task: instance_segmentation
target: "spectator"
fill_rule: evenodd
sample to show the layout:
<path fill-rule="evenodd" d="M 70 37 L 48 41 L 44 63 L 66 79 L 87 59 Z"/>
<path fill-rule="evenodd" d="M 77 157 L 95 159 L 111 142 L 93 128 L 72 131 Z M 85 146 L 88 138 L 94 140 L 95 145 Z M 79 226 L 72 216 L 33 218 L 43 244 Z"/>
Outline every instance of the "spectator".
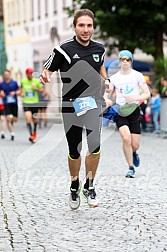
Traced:
<path fill-rule="evenodd" d="M 160 114 L 160 108 L 161 102 L 160 95 L 157 88 L 153 88 L 152 91 L 152 96 L 150 101 L 149 104 L 150 108 L 151 106 L 151 111 L 153 123 L 153 127 L 154 127 L 153 133 L 156 134 L 160 133 L 160 126 L 159 122 Z"/>
<path fill-rule="evenodd" d="M 147 131 L 147 127 L 146 114 L 146 110 L 148 102 L 148 100 L 143 100 L 145 101 L 142 101 L 140 105 L 141 111 L 141 125 L 142 129 L 141 127 L 142 132 L 146 132 Z M 149 85 L 151 85 L 151 81 L 150 76 L 146 75 L 144 75 L 145 80 L 147 85 L 151 86 Z"/>

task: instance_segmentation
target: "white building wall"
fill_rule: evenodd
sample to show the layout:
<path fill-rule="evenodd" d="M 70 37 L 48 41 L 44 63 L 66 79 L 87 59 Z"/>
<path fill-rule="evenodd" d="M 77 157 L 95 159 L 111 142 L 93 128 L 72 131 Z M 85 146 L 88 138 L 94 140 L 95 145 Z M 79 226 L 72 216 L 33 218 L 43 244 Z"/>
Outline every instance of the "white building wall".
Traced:
<path fill-rule="evenodd" d="M 65 10 L 64 12 L 64 7 L 71 6 L 72 4 L 72 0 L 42 0 L 40 2 L 40 6 L 37 4 L 38 0 L 32 1 L 34 14 L 34 20 L 32 20 L 30 24 L 30 28 L 32 35 L 31 43 L 33 50 L 33 62 L 35 71 L 39 74 L 42 70 L 43 64 L 46 60 L 56 45 L 61 42 L 72 37 L 74 34 L 73 30 L 71 26 L 72 22 L 72 18 L 69 18 Z M 45 86 L 51 94 L 51 101 L 52 101 L 49 105 L 49 112 L 52 114 L 53 111 L 60 112 L 61 94 L 61 86 L 60 79 L 58 74 L 54 73 L 54 77 L 51 84 Z M 57 30 L 57 36 L 54 37 L 54 40 L 51 39 L 51 30 L 54 26 Z M 39 14 L 39 6 L 40 8 L 40 16 Z"/>
<path fill-rule="evenodd" d="M 7 62 L 7 68 L 11 70 L 12 70 L 13 79 L 14 78 L 20 82 L 20 80 L 23 76 L 25 73 L 25 68 L 28 66 L 33 66 L 32 52 L 31 41 L 31 35 L 29 31 L 30 15 L 30 5 L 29 0 L 4 0 L 3 2 L 4 12 L 5 34 L 5 43 L 8 61 Z"/>
<path fill-rule="evenodd" d="M 32 40 L 31 40 L 33 48 L 37 53 L 35 53 L 35 61 L 39 61 L 41 66 L 41 62 L 43 62 L 47 58 L 54 46 L 60 42 L 69 38 L 74 34 L 71 26 L 72 20 L 72 18 L 69 18 L 66 12 L 67 11 L 64 11 L 63 7 L 72 5 L 72 0 L 65 1 L 61 0 L 62 1 L 54 0 L 41 0 L 40 3 L 40 18 L 38 18 L 38 1 L 32 1 L 34 12 L 34 19 L 31 21 L 30 28 L 32 36 Z M 51 30 L 54 26 L 57 30 L 57 31 L 59 38 L 56 36 L 54 41 L 51 40 Z M 48 3 L 47 6 L 47 13 L 46 10 L 46 3 Z M 65 3 L 65 6 L 63 6 L 63 3 Z"/>
<path fill-rule="evenodd" d="M 38 76 L 42 70 L 43 64 L 46 60 L 53 49 L 58 43 L 70 38 L 74 35 L 73 30 L 71 26 L 72 22 L 72 18 L 69 18 L 68 15 L 64 9 L 64 7 L 68 7 L 72 5 L 72 0 L 3 0 L 4 9 L 5 25 L 6 48 L 8 60 L 7 66 L 12 72 L 13 78 L 17 80 L 20 83 L 21 78 L 25 76 L 25 69 L 28 67 L 34 67 L 35 71 L 36 71 Z M 61 85 L 59 81 L 58 75 L 55 75 L 54 81 L 58 83 L 46 86 L 50 89 L 53 101 L 56 101 L 56 107 L 59 107 L 60 102 L 61 90 Z M 51 40 L 51 30 L 54 26 L 57 30 L 58 36 Z"/>
<path fill-rule="evenodd" d="M 32 48 L 30 43 L 28 42 L 24 42 L 26 43 L 21 43 L 18 47 L 18 44 L 9 46 L 7 49 L 8 60 L 7 69 L 8 67 L 11 71 L 12 69 L 13 77 L 15 77 L 19 82 L 21 77 L 22 78 L 25 74 L 25 69 L 28 67 L 33 67 L 32 52 Z"/>

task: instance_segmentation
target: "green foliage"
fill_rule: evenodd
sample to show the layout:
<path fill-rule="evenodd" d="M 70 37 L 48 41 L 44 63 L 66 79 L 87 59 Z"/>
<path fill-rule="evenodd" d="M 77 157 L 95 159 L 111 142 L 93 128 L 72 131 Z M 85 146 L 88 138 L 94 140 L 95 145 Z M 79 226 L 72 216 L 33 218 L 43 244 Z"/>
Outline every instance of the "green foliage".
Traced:
<path fill-rule="evenodd" d="M 154 77 L 154 81 L 155 85 L 159 90 L 161 93 L 162 84 L 161 86 L 160 81 L 161 77 L 163 77 L 167 75 L 167 57 L 161 57 L 157 58 L 154 62 L 154 72 L 156 73 Z"/>
<path fill-rule="evenodd" d="M 117 48 L 120 50 L 127 48 L 133 52 L 134 52 L 135 48 L 141 48 L 145 53 L 153 55 L 155 59 L 159 57 L 163 57 L 163 34 L 167 34 L 167 6 L 165 0 L 116 0 L 118 1 L 112 0 L 73 0 L 74 5 L 73 10 L 77 8 L 88 8 L 94 12 L 96 18 L 95 22 L 98 29 L 98 37 L 104 40 L 108 48 L 110 53 Z"/>

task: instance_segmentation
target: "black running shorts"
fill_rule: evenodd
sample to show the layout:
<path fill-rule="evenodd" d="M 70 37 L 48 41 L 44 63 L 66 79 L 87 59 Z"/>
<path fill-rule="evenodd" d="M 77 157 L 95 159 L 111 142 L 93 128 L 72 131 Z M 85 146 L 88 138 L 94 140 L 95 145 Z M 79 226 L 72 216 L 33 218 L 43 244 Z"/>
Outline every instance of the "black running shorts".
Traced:
<path fill-rule="evenodd" d="M 126 125 L 128 126 L 131 133 L 137 134 L 141 134 L 140 117 L 140 108 L 138 107 L 132 114 L 126 117 L 118 116 L 116 120 L 116 124 L 118 128 L 118 129 L 122 126 Z"/>
<path fill-rule="evenodd" d="M 5 104 L 4 108 L 5 114 L 6 115 L 13 115 L 14 117 L 18 117 L 18 105 L 16 104 Z"/>
<path fill-rule="evenodd" d="M 34 114 L 38 113 L 38 108 L 37 104 L 23 104 L 23 108 L 24 112 L 30 111 L 33 115 Z"/>

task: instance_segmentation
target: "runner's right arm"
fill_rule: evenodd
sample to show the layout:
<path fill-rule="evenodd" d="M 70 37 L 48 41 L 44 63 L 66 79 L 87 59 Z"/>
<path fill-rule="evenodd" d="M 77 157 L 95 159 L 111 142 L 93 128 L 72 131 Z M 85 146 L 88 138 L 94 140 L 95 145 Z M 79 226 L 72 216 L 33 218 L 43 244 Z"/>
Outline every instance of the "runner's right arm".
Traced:
<path fill-rule="evenodd" d="M 62 54 L 58 51 L 58 47 L 60 49 L 59 45 L 56 50 L 56 48 L 54 48 L 52 53 L 48 58 L 44 65 L 44 69 L 43 69 L 41 74 L 39 80 L 42 84 L 47 84 L 45 83 L 50 82 L 50 78 L 52 74 L 54 71 L 58 71 L 60 68 L 62 64 L 65 59 L 63 54 Z"/>
<path fill-rule="evenodd" d="M 53 72 L 52 72 L 49 70 L 44 68 L 40 76 L 39 80 L 41 84 L 45 84 L 49 82 L 50 82 L 50 76 L 51 76 Z"/>

